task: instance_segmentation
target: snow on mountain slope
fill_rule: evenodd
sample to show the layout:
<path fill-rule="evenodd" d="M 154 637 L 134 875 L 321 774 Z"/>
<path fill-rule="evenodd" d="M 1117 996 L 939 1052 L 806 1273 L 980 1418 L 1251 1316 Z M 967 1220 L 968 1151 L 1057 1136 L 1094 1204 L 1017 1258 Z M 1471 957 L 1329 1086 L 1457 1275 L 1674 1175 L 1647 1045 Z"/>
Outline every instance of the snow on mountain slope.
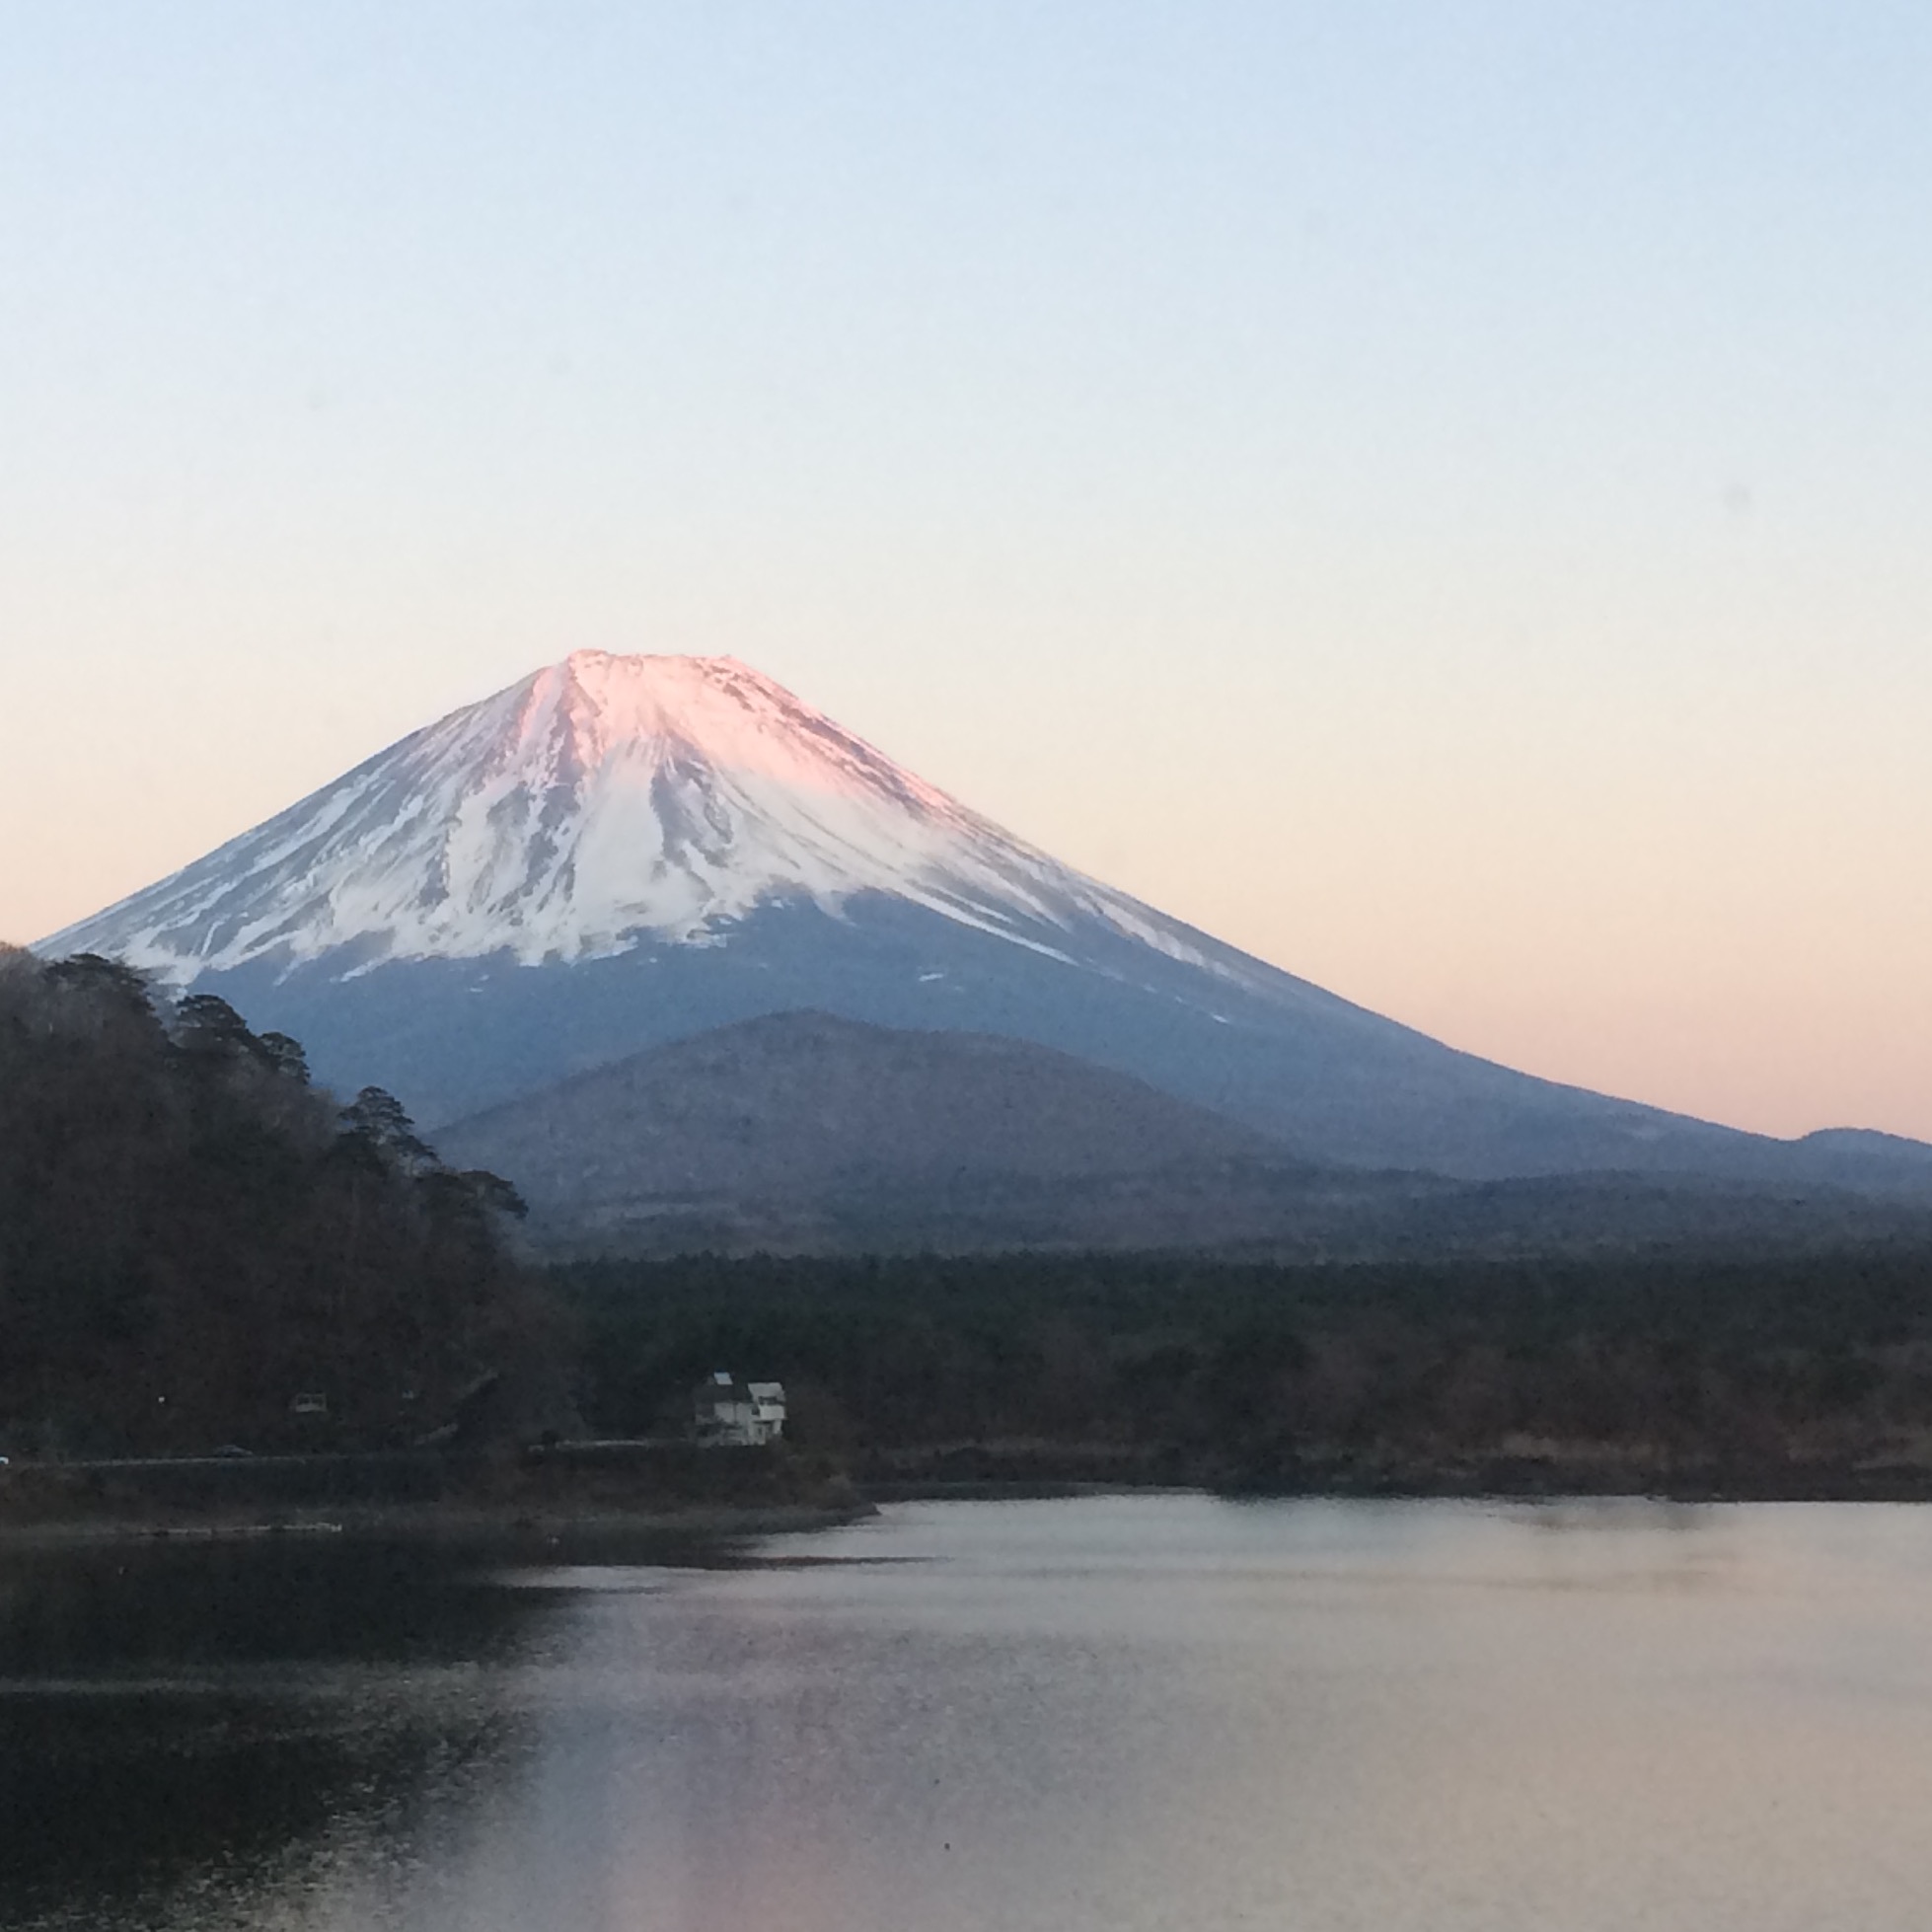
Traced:
<path fill-rule="evenodd" d="M 1243 980 L 1238 954 L 1210 958 L 1173 923 L 1051 859 L 929 785 L 770 680 L 730 658 L 620 656 L 586 650 L 410 735 L 276 817 L 156 885 L 42 942 L 46 951 L 111 951 L 177 983 L 271 958 L 292 965 L 335 953 L 350 972 L 388 960 L 479 958 L 505 951 L 524 964 L 603 957 L 652 939 L 704 943 L 763 903 L 806 902 L 834 911 L 855 892 L 881 891 L 1024 946 L 1058 955 L 1056 937 L 1089 922 L 1218 974 Z"/>
<path fill-rule="evenodd" d="M 1932 1151 L 1789 1147 L 1522 1075 L 1449 1048 L 1219 942 L 1056 861 L 911 775 L 783 689 L 731 659 L 579 653 L 409 736 L 296 805 L 155 885 L 40 943 L 46 953 L 101 952 L 228 999 L 254 1022 L 304 1039 L 325 1082 L 388 1084 L 432 1128 L 665 1042 L 763 1014 L 810 1008 L 875 1024 L 1008 1036 L 1076 1055 L 1255 1127 L 1302 1158 L 1488 1177 L 1600 1169 L 1821 1177 L 1845 1185 L 1932 1185 Z"/>

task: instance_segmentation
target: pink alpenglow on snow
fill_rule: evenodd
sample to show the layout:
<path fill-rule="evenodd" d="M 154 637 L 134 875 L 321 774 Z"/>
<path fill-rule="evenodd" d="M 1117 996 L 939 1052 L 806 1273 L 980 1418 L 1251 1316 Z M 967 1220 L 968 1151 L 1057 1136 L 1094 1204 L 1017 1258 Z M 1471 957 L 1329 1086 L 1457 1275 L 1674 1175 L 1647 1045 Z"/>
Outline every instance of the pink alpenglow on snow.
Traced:
<path fill-rule="evenodd" d="M 928 784 L 781 687 L 733 658 L 579 652 L 411 735 L 193 865 L 45 942 L 60 953 L 101 945 L 172 980 L 276 957 L 294 964 L 351 946 L 363 961 L 481 957 L 505 951 L 525 963 L 606 956 L 650 938 L 700 942 L 768 901 L 808 901 L 833 911 L 856 892 L 883 891 L 1034 949 L 1053 950 L 1039 930 L 1089 918 L 1194 963 L 1206 963 L 1151 910 L 1063 865 Z"/>

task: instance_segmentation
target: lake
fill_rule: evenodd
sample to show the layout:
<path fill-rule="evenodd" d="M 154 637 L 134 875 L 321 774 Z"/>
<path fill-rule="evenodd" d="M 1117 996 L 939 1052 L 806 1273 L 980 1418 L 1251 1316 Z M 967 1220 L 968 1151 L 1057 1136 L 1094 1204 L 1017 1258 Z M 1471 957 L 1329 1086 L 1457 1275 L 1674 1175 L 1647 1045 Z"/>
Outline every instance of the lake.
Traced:
<path fill-rule="evenodd" d="M 964 1928 L 1293 1928 L 1295 1932 L 1920 1931 L 1932 1918 L 1932 1511 L 1906 1507 L 1267 1502 L 1142 1494 L 1067 1501 L 902 1504 L 848 1529 L 755 1543 L 724 1565 L 500 1569 L 331 1539 L 0 1556 L 0 1925 L 440 1932 L 964 1932 Z"/>

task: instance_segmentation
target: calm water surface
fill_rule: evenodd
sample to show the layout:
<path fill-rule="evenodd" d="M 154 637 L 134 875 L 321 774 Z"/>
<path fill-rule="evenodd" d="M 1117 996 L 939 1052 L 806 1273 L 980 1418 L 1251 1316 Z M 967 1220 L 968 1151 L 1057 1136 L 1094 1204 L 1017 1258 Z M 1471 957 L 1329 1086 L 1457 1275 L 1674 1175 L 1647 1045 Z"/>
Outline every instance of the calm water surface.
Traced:
<path fill-rule="evenodd" d="M 303 1928 L 305 1932 L 954 1932 L 954 1928 L 1362 1928 L 1362 1932 L 1921 1931 L 1932 1922 L 1932 1511 L 1855 1506 L 1726 1508 L 1224 1502 L 1164 1497 L 902 1506 L 848 1531 L 760 1543 L 742 1567 L 455 1571 L 418 1553 L 287 1547 L 0 1558 L 0 1924 L 103 1928 Z"/>

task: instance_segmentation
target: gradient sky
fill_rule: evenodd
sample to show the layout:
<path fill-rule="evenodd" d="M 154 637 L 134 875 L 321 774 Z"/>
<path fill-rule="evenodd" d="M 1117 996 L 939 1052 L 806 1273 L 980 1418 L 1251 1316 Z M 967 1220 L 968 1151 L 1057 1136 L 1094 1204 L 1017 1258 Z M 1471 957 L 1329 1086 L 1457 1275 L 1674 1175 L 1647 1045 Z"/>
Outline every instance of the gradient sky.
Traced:
<path fill-rule="evenodd" d="M 1932 1135 L 1932 8 L 1881 0 L 1005 0 L 653 4 L 0 2 L 0 932 L 30 940 L 174 868 L 416 725 L 577 647 L 735 652 L 1057 855 L 1367 1004 L 1531 1071 L 1779 1133 L 1849 1122 Z"/>

